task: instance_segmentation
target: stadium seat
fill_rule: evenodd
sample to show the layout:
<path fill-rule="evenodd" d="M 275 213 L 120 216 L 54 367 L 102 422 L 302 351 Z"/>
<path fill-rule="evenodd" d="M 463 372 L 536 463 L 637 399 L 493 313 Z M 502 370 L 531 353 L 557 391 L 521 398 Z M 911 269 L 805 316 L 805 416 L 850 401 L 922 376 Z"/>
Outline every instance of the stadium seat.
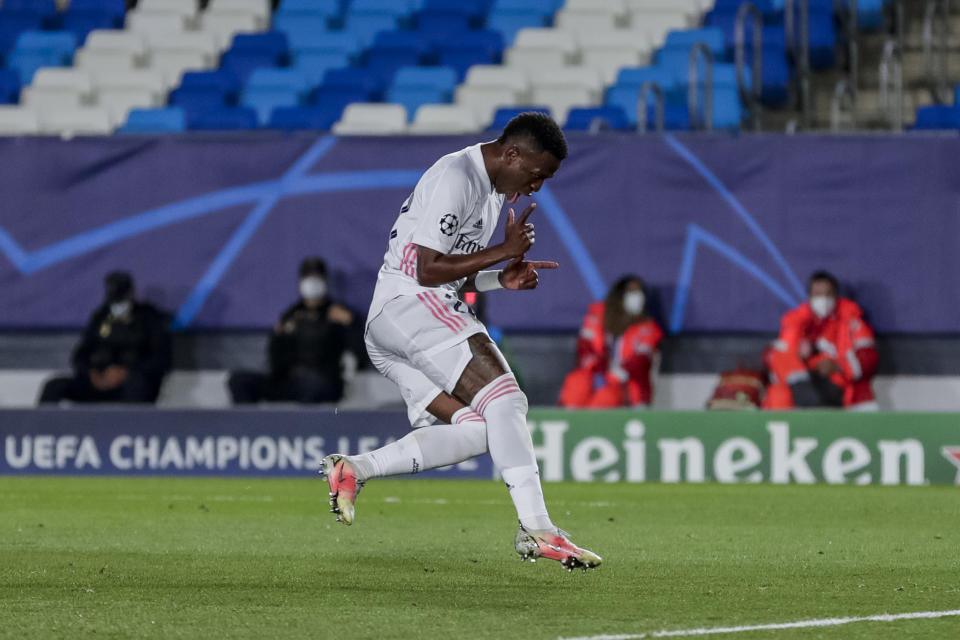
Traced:
<path fill-rule="evenodd" d="M 177 13 L 191 20 L 198 14 L 199 8 L 199 3 L 195 0 L 138 0 L 136 9 L 141 10 Z"/>
<path fill-rule="evenodd" d="M 74 63 L 76 67 L 92 71 L 99 70 L 104 70 L 131 71 L 136 65 L 136 59 L 133 54 L 119 51 L 111 51 L 93 50 L 82 48 L 77 52 Z"/>
<path fill-rule="evenodd" d="M 234 35 L 240 32 L 253 32 L 261 30 L 261 24 L 255 15 L 247 13 L 227 12 L 214 12 L 208 11 L 200 14 L 201 31 L 212 34 L 220 47 L 225 48 L 229 43 Z"/>
<path fill-rule="evenodd" d="M 116 133 L 136 134 L 169 133 L 182 132 L 186 130 L 186 115 L 182 108 L 176 107 L 169 107 L 156 109 L 132 109 L 128 115 L 126 122 Z"/>
<path fill-rule="evenodd" d="M 253 71 L 241 95 L 240 104 L 254 109 L 257 113 L 259 123 L 263 126 L 267 125 L 275 108 L 284 107 L 298 106 L 305 100 L 309 87 L 307 78 L 294 69 L 270 69 L 263 68 Z"/>
<path fill-rule="evenodd" d="M 60 67 L 65 66 L 66 62 L 60 53 L 53 51 L 40 52 L 20 51 L 15 51 L 8 55 L 7 67 L 17 73 L 23 85 L 27 85 L 31 83 L 35 73 L 41 68 L 50 67 Z"/>
<path fill-rule="evenodd" d="M 77 46 L 77 37 L 70 31 L 36 31 L 32 30 L 21 33 L 15 43 L 14 52 L 50 53 L 59 55 L 68 65 Z"/>
<path fill-rule="evenodd" d="M 0 69 L 0 104 L 14 104 L 18 103 L 21 86 L 20 76 L 18 72 L 12 69 Z"/>
<path fill-rule="evenodd" d="M 15 12 L 2 12 L 3 5 L 0 5 L 0 57 L 4 56 L 12 50 L 15 43 L 20 34 L 28 30 L 38 30 L 42 28 L 43 21 L 43 17 L 36 13 L 29 12 L 25 13 Z"/>
<path fill-rule="evenodd" d="M 416 49 L 404 47 L 383 47 L 375 45 L 366 50 L 364 57 L 364 68 L 367 73 L 377 76 L 380 80 L 383 86 L 388 86 L 395 73 L 399 68 L 409 66 L 417 66 L 420 62 L 420 54 Z"/>
<path fill-rule="evenodd" d="M 128 31 L 145 34 L 162 34 L 183 32 L 187 30 L 188 22 L 185 16 L 172 12 L 162 12 L 135 10 L 127 13 L 124 28 Z"/>
<path fill-rule="evenodd" d="M 92 95 L 93 88 L 92 77 L 85 71 L 73 69 L 44 68 L 37 71 L 31 85 L 22 90 L 22 103 L 41 112 L 51 108 L 59 110 L 71 108 L 77 108 Z"/>
<path fill-rule="evenodd" d="M 256 31 L 268 27 L 271 11 L 270 0 L 210 0 L 205 13 L 204 17 L 217 16 L 250 16 L 254 18 Z"/>
<path fill-rule="evenodd" d="M 415 21 L 417 29 L 424 32 L 447 33 L 459 33 L 468 31 L 471 27 L 470 16 L 466 12 L 453 9 L 424 9 L 417 13 Z"/>
<path fill-rule="evenodd" d="M 220 107 L 193 112 L 187 111 L 187 130 L 203 130 L 207 131 L 228 130 L 245 130 L 257 128 L 258 123 L 257 114 L 253 109 L 246 107 Z"/>
<path fill-rule="evenodd" d="M 460 84 L 455 91 L 455 103 L 470 108 L 479 122 L 488 123 L 492 120 L 497 109 L 517 104 L 522 101 L 520 93 L 506 86 Z"/>
<path fill-rule="evenodd" d="M 556 13 L 554 24 L 559 29 L 572 32 L 587 31 L 596 31 L 615 30 L 619 25 L 619 20 L 616 14 L 608 11 L 591 9 L 571 9 L 565 8 Z"/>
<path fill-rule="evenodd" d="M 552 115 L 548 107 L 540 105 L 533 105 L 527 106 L 520 106 L 506 107 L 498 109 L 494 115 L 493 121 L 489 125 L 488 130 L 502 130 L 513 117 L 525 112 L 540 112 L 548 115 Z"/>
<path fill-rule="evenodd" d="M 105 30 L 100 29 L 90 32 L 83 48 L 87 51 L 97 51 L 106 54 L 113 54 L 130 55 L 139 61 L 145 59 L 147 51 L 147 40 L 141 33 L 117 30 Z"/>
<path fill-rule="evenodd" d="M 130 110 L 135 108 L 158 107 L 165 101 L 167 87 L 164 78 L 159 72 L 146 70 L 119 72 L 114 70 L 92 71 L 92 75 L 97 105 L 105 109 L 110 113 L 112 121 L 116 123 L 124 122 Z"/>
<path fill-rule="evenodd" d="M 576 108 L 570 109 L 564 129 L 570 131 L 588 131 L 595 128 L 614 130 L 624 130 L 630 128 L 630 123 L 622 109 L 616 106 L 605 105 L 597 107 Z"/>
<path fill-rule="evenodd" d="M 180 86 L 170 93 L 169 99 L 170 105 L 182 107 L 188 113 L 188 123 L 194 113 L 216 109 L 229 105 L 235 104 L 241 85 L 240 80 L 225 70 L 202 72 L 187 72 L 183 75 Z"/>
<path fill-rule="evenodd" d="M 12 106 L 2 105 L 0 108 L 0 135 L 6 136 L 13 135 L 31 135 L 39 133 L 40 129 L 40 121 L 37 113 L 30 109 L 17 106 Z"/>
<path fill-rule="evenodd" d="M 365 48 L 371 45 L 377 33 L 381 31 L 392 30 L 397 27 L 397 18 L 393 15 L 378 13 L 371 14 L 361 13 L 348 13 L 345 19 L 344 31 L 354 36 L 361 44 Z"/>
<path fill-rule="evenodd" d="M 122 28 L 126 9 L 124 0 L 116 0 L 101 3 L 97 0 L 86 2 L 80 1 L 72 2 L 61 18 L 62 29 L 74 33 L 77 39 L 78 45 L 84 44 L 88 35 L 91 31 L 103 29 L 117 29 Z M 90 8 L 81 8 L 88 5 Z M 99 5 L 100 8 L 91 8 Z"/>
<path fill-rule="evenodd" d="M 333 133 L 340 135 L 387 135 L 405 133 L 407 126 L 407 116 L 405 108 L 401 105 L 391 104 L 354 103 L 347 106 L 344 110 L 339 121 L 334 124 L 332 128 Z"/>
<path fill-rule="evenodd" d="M 558 68 L 543 68 L 542 72 L 531 76 L 532 87 L 531 100 L 536 104 L 548 106 L 551 112 L 559 122 L 565 121 L 569 109 L 575 106 L 589 106 L 599 103 L 602 79 L 597 71 L 587 67 L 562 67 Z"/>
<path fill-rule="evenodd" d="M 489 15 L 487 21 L 487 29 L 499 32 L 505 46 L 510 46 L 514 43 L 517 33 L 526 28 L 542 28 L 548 24 L 548 13 L 544 13 L 538 10 L 512 10 L 508 9 L 502 10 L 495 9 Z"/>
<path fill-rule="evenodd" d="M 477 118 L 472 109 L 462 105 L 434 104 L 425 104 L 419 107 L 413 120 L 408 130 L 409 133 L 422 135 L 457 134 L 473 133 L 482 129 L 482 124 Z"/>
<path fill-rule="evenodd" d="M 648 42 L 648 47 L 652 50 L 660 47 L 664 44 L 667 34 L 673 30 L 686 28 L 688 24 L 688 16 L 682 11 L 673 10 L 665 12 L 631 12 L 628 25 L 631 30 L 643 33 Z"/>
<path fill-rule="evenodd" d="M 457 75 L 454 69 L 447 67 L 403 67 L 397 71 L 387 95 L 387 101 L 402 104 L 406 109 L 408 114 L 413 115 L 421 105 L 431 103 L 444 103 L 450 101 L 457 82 Z"/>
<path fill-rule="evenodd" d="M 951 130 L 960 129 L 960 110 L 957 106 L 943 105 L 932 105 L 917 109 L 916 116 L 916 121 L 913 127 L 916 130 Z"/>
<path fill-rule="evenodd" d="M 386 88 L 388 80 L 380 73 L 371 71 L 365 68 L 349 68 L 345 69 L 331 69 L 324 74 L 322 86 L 343 89 L 361 90 L 372 99 L 379 99 L 383 94 Z"/>
<path fill-rule="evenodd" d="M 116 126 L 107 110 L 97 107 L 81 107 L 72 106 L 63 108 L 51 107 L 40 112 L 40 133 L 60 135 L 64 137 L 72 137 L 78 135 L 104 135 L 112 133 Z"/>
<path fill-rule="evenodd" d="M 349 66 L 350 60 L 346 54 L 305 51 L 295 53 L 292 67 L 300 74 L 306 78 L 312 87 L 321 83 L 326 72 L 333 69 L 338 69 Z"/>
<path fill-rule="evenodd" d="M 338 0 L 283 0 L 274 15 L 291 15 L 304 16 L 311 15 L 329 17 L 339 16 L 340 10 L 340 4 Z"/>

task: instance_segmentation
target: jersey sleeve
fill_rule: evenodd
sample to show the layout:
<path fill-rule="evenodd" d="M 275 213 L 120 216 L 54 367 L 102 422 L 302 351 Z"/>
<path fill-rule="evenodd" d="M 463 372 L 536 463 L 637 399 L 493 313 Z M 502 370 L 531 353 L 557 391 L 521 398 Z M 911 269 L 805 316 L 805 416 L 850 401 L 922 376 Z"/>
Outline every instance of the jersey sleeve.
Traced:
<path fill-rule="evenodd" d="M 446 167 L 435 179 L 418 186 L 421 191 L 415 198 L 418 209 L 418 224 L 411 239 L 413 243 L 446 254 L 451 252 L 460 229 L 465 222 L 469 211 L 468 205 L 472 186 L 464 172 L 455 167 Z"/>

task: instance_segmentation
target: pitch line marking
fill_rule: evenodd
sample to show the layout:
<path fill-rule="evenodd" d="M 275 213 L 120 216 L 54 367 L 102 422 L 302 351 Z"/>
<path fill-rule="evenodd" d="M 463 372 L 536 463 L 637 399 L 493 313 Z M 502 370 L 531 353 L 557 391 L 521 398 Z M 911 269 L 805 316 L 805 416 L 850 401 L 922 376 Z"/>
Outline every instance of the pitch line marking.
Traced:
<path fill-rule="evenodd" d="M 960 609 L 953 610 L 918 612 L 895 614 L 884 614 L 862 617 L 832 618 L 806 620 L 791 622 L 729 627 L 702 628 L 681 630 L 666 630 L 636 634 L 603 635 L 572 637 L 561 637 L 557 640 L 639 640 L 649 638 L 656 638 L 726 634 L 752 631 L 837 626 L 851 623 L 872 621 L 885 622 L 914 619 L 929 619 L 954 616 L 960 616 Z"/>

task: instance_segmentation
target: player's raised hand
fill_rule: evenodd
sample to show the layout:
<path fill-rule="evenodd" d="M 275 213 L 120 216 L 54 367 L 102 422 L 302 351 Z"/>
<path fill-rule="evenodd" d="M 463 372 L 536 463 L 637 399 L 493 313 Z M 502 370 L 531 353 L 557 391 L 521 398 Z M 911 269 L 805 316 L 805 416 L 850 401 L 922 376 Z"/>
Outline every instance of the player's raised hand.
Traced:
<path fill-rule="evenodd" d="M 534 226 L 526 221 L 536 207 L 536 203 L 531 203 L 522 213 L 519 219 L 515 219 L 515 214 L 512 208 L 509 209 L 505 230 L 505 239 L 503 245 L 506 249 L 510 258 L 521 257 L 535 242 Z"/>
<path fill-rule="evenodd" d="M 539 282 L 537 269 L 555 269 L 559 266 L 557 262 L 549 261 L 525 261 L 523 254 L 510 261 L 502 271 L 500 279 L 505 289 L 519 290 L 536 288 Z"/>

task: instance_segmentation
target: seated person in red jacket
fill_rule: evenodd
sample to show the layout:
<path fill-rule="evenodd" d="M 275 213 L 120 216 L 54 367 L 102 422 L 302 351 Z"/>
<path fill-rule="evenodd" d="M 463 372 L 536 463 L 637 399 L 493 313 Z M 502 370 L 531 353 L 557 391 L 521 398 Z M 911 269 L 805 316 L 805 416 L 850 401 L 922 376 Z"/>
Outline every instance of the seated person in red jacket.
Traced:
<path fill-rule="evenodd" d="M 653 360 L 664 332 L 645 312 L 645 285 L 642 279 L 633 275 L 623 277 L 614 284 L 604 301 L 591 304 L 582 326 L 577 345 L 577 368 L 566 377 L 561 391 L 559 405 L 567 407 L 581 407 L 602 408 L 624 406 L 649 406 L 652 400 L 650 373 Z"/>
<path fill-rule="evenodd" d="M 809 300 L 782 316 L 779 339 L 764 353 L 764 361 L 772 376 L 763 405 L 767 409 L 791 409 L 797 407 L 830 406 L 861 410 L 877 410 L 871 382 L 879 360 L 872 330 L 864 319 L 862 309 L 851 300 L 838 296 L 838 280 L 827 271 L 816 271 L 810 278 L 808 288 Z"/>
<path fill-rule="evenodd" d="M 302 261 L 299 270 L 300 298 L 281 315 L 269 339 L 268 350 L 270 372 L 236 371 L 231 373 L 227 383 L 235 404 L 245 404 L 263 401 L 294 401 L 304 403 L 334 402 L 341 399 L 345 387 L 340 365 L 344 353 L 356 340 L 357 329 L 355 315 L 348 308 L 329 298 L 327 284 L 327 266 L 320 257 L 308 257 Z"/>

